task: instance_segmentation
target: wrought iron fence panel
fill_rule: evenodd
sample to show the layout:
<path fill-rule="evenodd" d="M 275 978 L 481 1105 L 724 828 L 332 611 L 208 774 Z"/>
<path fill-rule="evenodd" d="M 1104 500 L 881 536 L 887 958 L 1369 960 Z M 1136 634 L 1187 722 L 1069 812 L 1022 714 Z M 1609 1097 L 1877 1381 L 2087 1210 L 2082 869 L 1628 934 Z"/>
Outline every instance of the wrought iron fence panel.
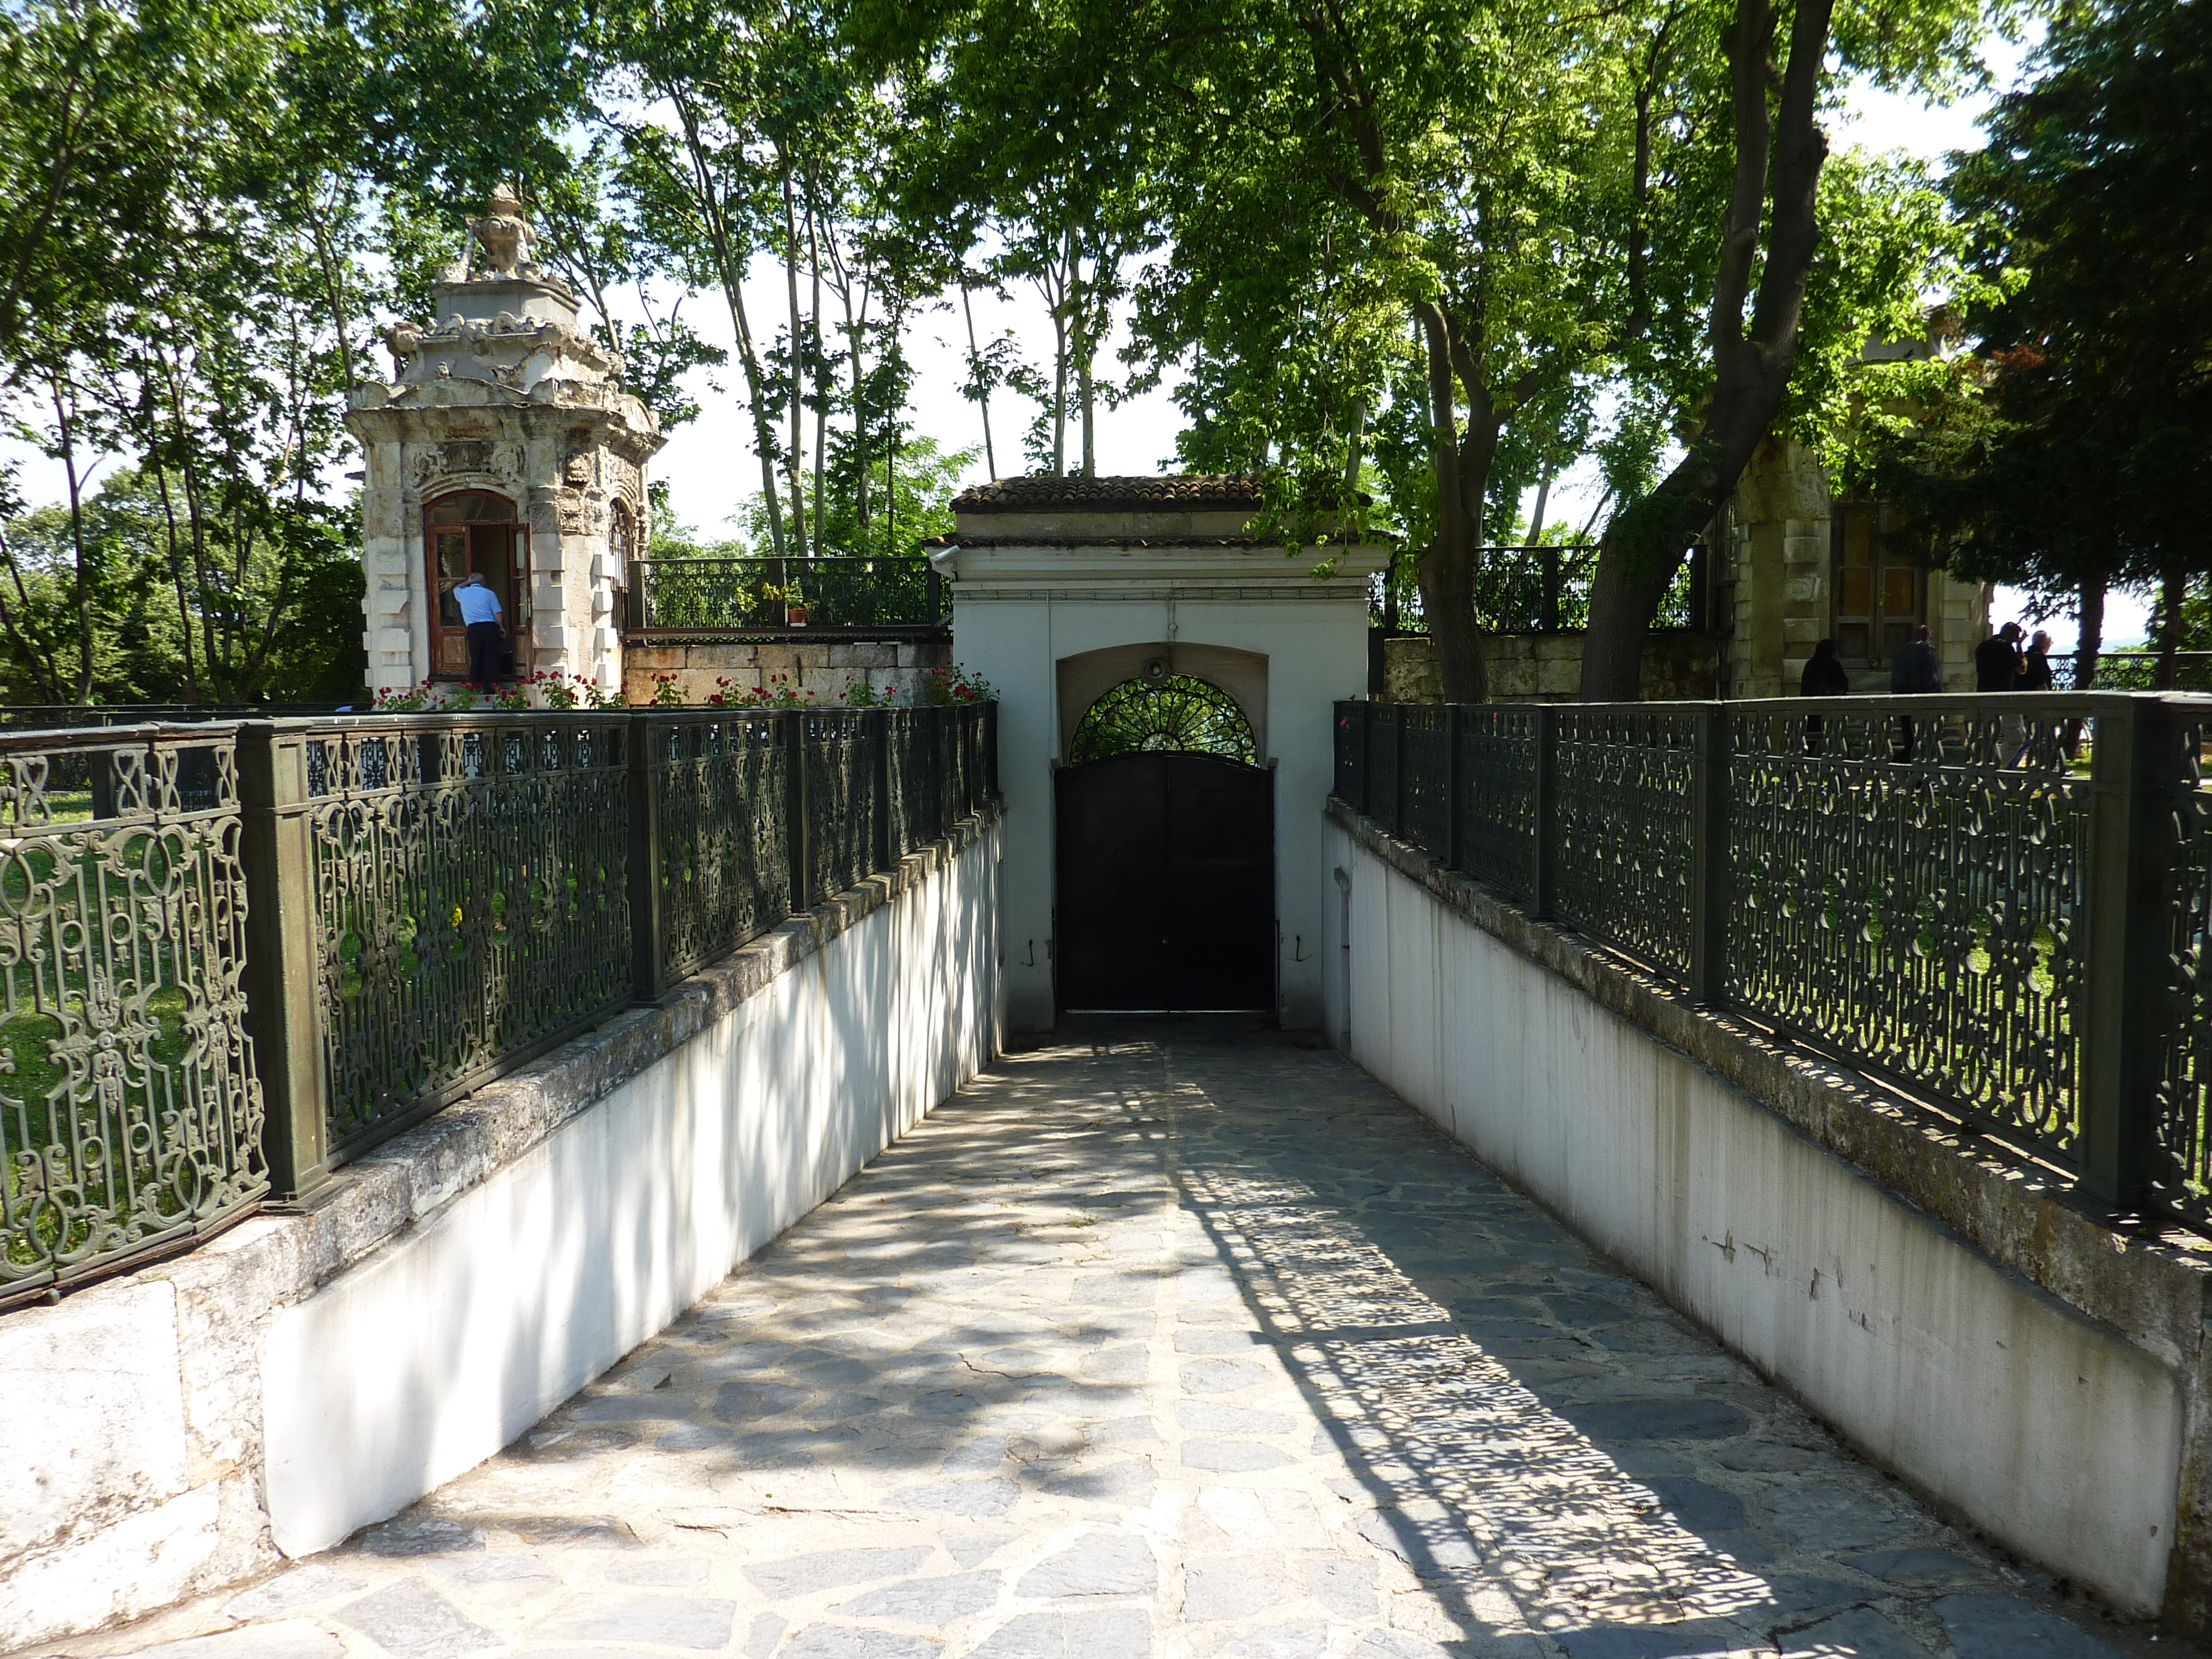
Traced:
<path fill-rule="evenodd" d="M 1536 853 L 1537 716 L 1534 707 L 1492 704 L 1462 709 L 1459 737 L 1459 860 L 1462 867 L 1477 878 L 1527 902 L 1534 898 Z"/>
<path fill-rule="evenodd" d="M 1368 812 L 1395 834 L 1401 833 L 1400 789 L 1400 716 L 1406 704 L 1377 705 L 1370 715 L 1367 763 Z"/>
<path fill-rule="evenodd" d="M 2089 829 L 2090 781 L 2069 760 L 2083 732 L 2081 719 L 2030 712 L 2024 702 L 1950 697 L 1939 715 L 1907 715 L 1856 701 L 1846 712 L 1739 714 L 1733 721 L 1727 1000 L 1832 1053 L 2023 1136 L 2060 1161 L 2074 1158 L 2080 1129 L 2081 921 Z"/>
<path fill-rule="evenodd" d="M 887 739 L 891 748 L 890 774 L 891 787 L 892 844 L 896 855 L 902 856 L 939 836 L 945 821 L 941 804 L 941 781 L 933 764 L 935 709 L 918 708 L 886 711 Z"/>
<path fill-rule="evenodd" d="M 165 1244 L 207 1231 L 250 1209 L 269 1188 L 261 1146 L 264 1103 L 245 1021 L 246 893 L 234 726 L 185 732 L 114 729 L 0 738 L 0 1302 L 86 1279 Z"/>
<path fill-rule="evenodd" d="M 1365 804 L 1366 744 L 1368 726 L 1373 703 L 1340 702 L 1334 706 L 1333 795 L 1355 810 L 1363 810 Z"/>
<path fill-rule="evenodd" d="M 874 722 L 862 711 L 807 710 L 799 713 L 806 772 L 805 789 L 805 834 L 808 853 L 808 889 L 800 908 L 809 908 L 857 884 L 872 871 L 874 841 Z"/>
<path fill-rule="evenodd" d="M 781 630 L 791 626 L 859 628 L 932 626 L 939 623 L 938 590 L 925 557 L 838 556 L 644 560 L 633 564 L 629 579 L 638 586 L 638 615 L 646 629 L 734 632 Z"/>
<path fill-rule="evenodd" d="M 1449 864 L 1452 862 L 1450 840 L 1451 711 L 1446 705 L 1401 705 L 1397 712 L 1403 722 L 1401 795 L 1404 815 L 1400 834 Z"/>
<path fill-rule="evenodd" d="M 319 731 L 310 738 L 310 864 L 319 936 L 318 972 L 328 1141 L 334 1158 L 356 1153 L 525 1055 L 550 1046 L 629 1001 L 632 990 L 624 729 L 626 715 L 412 716 Z"/>
<path fill-rule="evenodd" d="M 656 797 L 661 890 L 659 961 L 661 981 L 672 981 L 732 951 L 783 921 L 793 908 L 789 858 L 787 781 L 790 751 L 780 719 L 768 714 L 750 713 L 714 717 L 653 716 L 640 723 Z"/>
<path fill-rule="evenodd" d="M 1691 963 L 1693 780 L 1698 712 L 1666 705 L 1563 706 L 1556 711 L 1558 799 L 1556 811 L 1557 914 L 1578 929 L 1607 939 L 1671 975 L 1687 977 Z"/>
<path fill-rule="evenodd" d="M 2157 1090 L 2150 1187 L 2159 1206 L 2203 1228 L 2212 1223 L 2212 1123 L 2207 1121 L 2212 1094 L 2212 781 L 2204 762 L 2208 745 L 2212 745 L 2212 703 L 2185 704 L 2176 736 L 2179 775 L 2172 793 L 2166 932 L 2162 954 L 2172 1014 Z"/>
<path fill-rule="evenodd" d="M 967 809 L 967 787 L 962 763 L 961 723 L 967 712 L 962 706 L 950 706 L 933 710 L 936 723 L 936 764 L 940 783 L 940 829 L 960 817 Z"/>
<path fill-rule="evenodd" d="M 1475 577 L 1474 606 L 1479 622 L 1487 633 L 1515 635 L 1580 630 L 1587 625 L 1589 592 L 1596 551 L 1591 548 L 1501 546 L 1483 549 Z"/>

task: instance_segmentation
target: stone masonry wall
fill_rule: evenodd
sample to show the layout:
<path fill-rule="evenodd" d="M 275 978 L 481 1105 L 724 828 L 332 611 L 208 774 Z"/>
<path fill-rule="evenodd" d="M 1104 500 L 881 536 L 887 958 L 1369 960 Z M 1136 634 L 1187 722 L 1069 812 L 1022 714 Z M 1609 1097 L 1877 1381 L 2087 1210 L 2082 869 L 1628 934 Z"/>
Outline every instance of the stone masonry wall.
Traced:
<path fill-rule="evenodd" d="M 652 701 L 659 675 L 672 673 L 686 705 L 703 705 L 726 678 L 739 688 L 766 684 L 777 675 L 786 676 L 796 689 L 815 691 L 819 702 L 839 702 L 850 682 L 863 682 L 873 690 L 890 689 L 900 705 L 927 702 L 926 684 L 932 670 L 951 665 L 955 658 L 950 642 L 854 641 L 630 645 L 623 653 L 624 699 L 634 705 Z"/>
<path fill-rule="evenodd" d="M 1492 698 L 1503 701 L 1570 701 L 1578 696 L 1583 635 L 1577 632 L 1548 635 L 1486 636 Z M 1642 695 L 1645 700 L 1696 700 L 1714 697 L 1720 641 L 1704 635 L 1668 632 L 1649 636 L 1642 667 Z M 1425 635 L 1407 635 L 1385 641 L 1386 702 L 1437 702 L 1442 698 L 1442 681 L 1431 641 Z"/>

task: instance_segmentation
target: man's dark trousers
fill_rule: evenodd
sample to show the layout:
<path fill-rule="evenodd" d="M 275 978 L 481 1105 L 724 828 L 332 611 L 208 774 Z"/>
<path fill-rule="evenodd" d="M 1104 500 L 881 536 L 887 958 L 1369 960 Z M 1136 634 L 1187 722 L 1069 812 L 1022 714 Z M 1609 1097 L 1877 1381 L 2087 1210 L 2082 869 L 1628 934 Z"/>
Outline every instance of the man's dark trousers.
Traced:
<path fill-rule="evenodd" d="M 501 637 L 499 625 L 493 622 L 468 623 L 466 629 L 468 660 L 467 679 L 471 684 L 488 686 L 496 683 L 500 662 Z"/>

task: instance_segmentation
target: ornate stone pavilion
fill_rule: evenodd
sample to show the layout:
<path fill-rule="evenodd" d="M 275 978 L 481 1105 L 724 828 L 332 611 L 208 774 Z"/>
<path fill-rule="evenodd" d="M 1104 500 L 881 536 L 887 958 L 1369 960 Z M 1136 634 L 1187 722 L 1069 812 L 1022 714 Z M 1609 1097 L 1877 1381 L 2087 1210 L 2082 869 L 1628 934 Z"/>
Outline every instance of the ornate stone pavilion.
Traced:
<path fill-rule="evenodd" d="M 514 640 L 517 675 L 545 670 L 580 677 L 615 693 L 622 688 L 621 587 L 646 532 L 645 465 L 664 443 L 654 416 L 622 386 L 623 363 L 580 326 L 576 297 L 557 276 L 532 259 L 535 238 L 514 196 L 499 192 L 472 228 L 476 246 L 435 285 L 436 318 L 427 328 L 403 320 L 388 331 L 396 377 L 354 387 L 347 422 L 364 447 L 365 614 L 369 684 L 379 692 L 465 672 L 465 635 L 452 590 L 465 574 L 480 570 L 501 599 Z"/>

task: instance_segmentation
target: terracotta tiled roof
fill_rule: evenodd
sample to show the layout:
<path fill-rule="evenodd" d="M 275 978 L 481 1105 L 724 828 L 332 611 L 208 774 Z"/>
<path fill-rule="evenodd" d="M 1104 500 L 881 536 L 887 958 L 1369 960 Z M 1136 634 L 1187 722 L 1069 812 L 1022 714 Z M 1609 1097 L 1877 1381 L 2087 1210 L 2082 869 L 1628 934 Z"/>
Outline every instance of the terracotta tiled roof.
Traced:
<path fill-rule="evenodd" d="M 1045 475 L 1002 478 L 969 489 L 954 499 L 951 506 L 956 513 L 1036 512 L 1076 510 L 1121 511 L 1256 511 L 1261 504 L 1257 481 L 1245 475 L 1188 475 L 1068 477 Z"/>

